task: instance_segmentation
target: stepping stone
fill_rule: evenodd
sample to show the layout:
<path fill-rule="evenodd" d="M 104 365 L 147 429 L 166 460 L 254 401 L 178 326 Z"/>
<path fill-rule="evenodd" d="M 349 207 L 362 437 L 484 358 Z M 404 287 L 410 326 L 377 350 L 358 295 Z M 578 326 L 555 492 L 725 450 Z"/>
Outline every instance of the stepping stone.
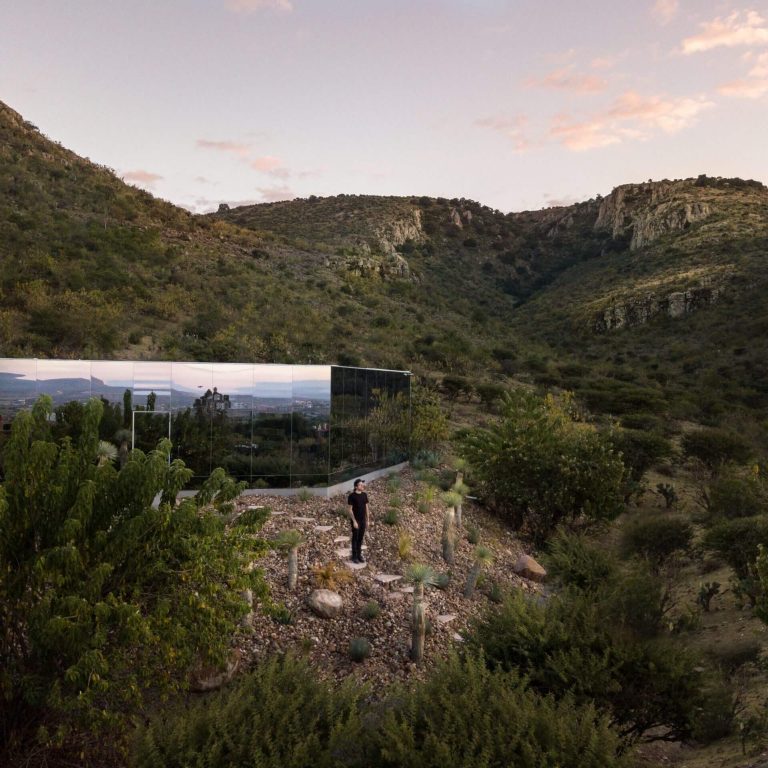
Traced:
<path fill-rule="evenodd" d="M 337 537 L 334 539 L 334 543 L 338 543 L 349 542 L 351 537 L 349 536 L 339 536 L 341 537 Z"/>
<path fill-rule="evenodd" d="M 464 638 L 458 633 L 454 633 L 452 637 L 454 641 L 460 642 L 464 642 Z"/>
<path fill-rule="evenodd" d="M 446 624 L 456 619 L 458 615 L 454 614 L 443 614 L 436 617 L 437 621 L 442 624 Z"/>
<path fill-rule="evenodd" d="M 284 515 L 287 513 L 283 510 L 275 510 L 271 512 L 271 517 Z"/>
<path fill-rule="evenodd" d="M 314 522 L 316 518 L 297 516 L 293 516 L 292 518 L 294 521 L 303 522 Z"/>
<path fill-rule="evenodd" d="M 378 574 L 374 576 L 374 580 L 378 581 L 384 585 L 390 585 L 395 582 L 402 579 L 402 575 L 384 574 Z"/>
<path fill-rule="evenodd" d="M 390 602 L 400 601 L 405 599 L 405 594 L 399 591 L 391 591 L 383 594 L 381 599 Z"/>
<path fill-rule="evenodd" d="M 413 586 L 402 586 L 404 587 L 400 587 L 399 591 L 404 594 L 411 594 L 415 591 Z"/>
<path fill-rule="evenodd" d="M 338 558 L 347 559 L 351 557 L 351 548 L 347 549 L 337 549 L 335 553 Z"/>
<path fill-rule="evenodd" d="M 332 530 L 333 526 L 319 525 L 320 526 L 315 526 L 314 530 L 323 533 Z"/>
<path fill-rule="evenodd" d="M 366 563 L 354 563 L 346 559 L 345 564 L 349 569 L 355 571 L 360 570 L 366 568 L 368 564 Z"/>
<path fill-rule="evenodd" d="M 250 505 L 246 507 L 247 510 L 251 510 L 264 509 L 266 505 Z"/>

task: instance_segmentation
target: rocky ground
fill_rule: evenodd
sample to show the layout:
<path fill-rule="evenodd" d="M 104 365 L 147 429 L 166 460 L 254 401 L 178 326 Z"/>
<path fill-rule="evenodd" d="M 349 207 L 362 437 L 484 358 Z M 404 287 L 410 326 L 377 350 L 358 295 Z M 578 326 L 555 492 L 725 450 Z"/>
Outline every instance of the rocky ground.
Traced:
<path fill-rule="evenodd" d="M 306 543 L 298 549 L 299 575 L 296 591 L 287 588 L 287 559 L 284 551 L 270 551 L 258 564 L 264 570 L 274 604 L 285 607 L 291 623 L 280 623 L 256 607 L 251 634 L 241 650 L 253 660 L 277 651 L 293 650 L 307 655 L 318 668 L 338 679 L 349 675 L 378 687 L 419 674 L 457 645 L 471 621 L 492 606 L 492 586 L 534 591 L 537 585 L 513 573 L 513 566 L 524 548 L 505 526 L 470 501 L 464 503 L 463 528 L 456 547 L 454 564 L 449 566 L 441 557 L 441 536 L 445 507 L 438 499 L 428 513 L 418 509 L 418 496 L 424 486 L 409 469 L 400 475 L 400 488 L 393 488 L 397 481 L 382 479 L 367 484 L 373 521 L 366 535 L 365 566 L 356 566 L 349 562 L 349 527 L 345 496 L 330 498 L 243 497 L 238 509 L 264 504 L 272 512 L 261 533 L 266 539 L 274 539 L 282 530 L 299 529 Z M 424 664 L 416 666 L 409 658 L 412 597 L 404 575 L 410 563 L 426 563 L 438 572 L 452 575 L 446 589 L 427 588 L 426 601 L 430 629 L 427 637 Z M 467 540 L 467 532 L 474 527 L 480 532 L 480 542 L 494 551 L 494 563 L 485 568 L 480 587 L 469 600 L 463 596 L 467 576 L 473 564 L 474 545 Z M 306 603 L 314 589 L 326 586 L 341 595 L 343 606 L 336 618 L 319 618 Z M 373 647 L 370 656 L 362 662 L 352 662 L 349 651 L 351 639 L 365 637 Z M 314 570 L 331 565 L 337 576 L 335 585 L 320 584 Z M 409 534 L 413 542 L 410 556 L 401 557 L 398 544 L 402 534 Z M 391 526 L 382 521 L 388 509 L 399 503 L 397 524 Z M 374 601 L 381 608 L 376 618 L 364 618 L 363 608 Z M 404 577 L 386 580 L 380 576 Z"/>

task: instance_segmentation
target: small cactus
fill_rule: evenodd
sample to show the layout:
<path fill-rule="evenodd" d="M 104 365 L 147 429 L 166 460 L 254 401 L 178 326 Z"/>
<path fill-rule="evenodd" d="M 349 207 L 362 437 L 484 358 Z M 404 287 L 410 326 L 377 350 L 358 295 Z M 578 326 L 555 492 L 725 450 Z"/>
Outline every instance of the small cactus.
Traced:
<path fill-rule="evenodd" d="M 372 649 L 371 643 L 365 638 L 361 637 L 357 637 L 350 640 L 349 651 L 349 657 L 355 662 L 361 662 L 370 656 Z"/>

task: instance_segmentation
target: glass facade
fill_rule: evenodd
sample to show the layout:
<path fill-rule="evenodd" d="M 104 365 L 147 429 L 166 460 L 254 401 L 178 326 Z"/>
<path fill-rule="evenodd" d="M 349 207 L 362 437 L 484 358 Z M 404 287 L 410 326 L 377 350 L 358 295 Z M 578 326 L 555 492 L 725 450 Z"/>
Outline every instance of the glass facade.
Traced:
<path fill-rule="evenodd" d="M 164 437 L 171 438 L 173 458 L 181 458 L 194 472 L 197 484 L 219 465 L 252 487 L 272 488 L 331 485 L 407 459 L 410 427 L 410 376 L 408 372 L 315 365 L 277 365 L 176 362 L 36 360 L 0 358 L 0 450 L 8 434 L 14 416 L 20 409 L 29 409 L 40 394 L 52 396 L 55 413 L 54 433 L 77 435 L 78 409 L 91 397 L 101 398 L 105 405 L 101 438 L 148 452 Z"/>

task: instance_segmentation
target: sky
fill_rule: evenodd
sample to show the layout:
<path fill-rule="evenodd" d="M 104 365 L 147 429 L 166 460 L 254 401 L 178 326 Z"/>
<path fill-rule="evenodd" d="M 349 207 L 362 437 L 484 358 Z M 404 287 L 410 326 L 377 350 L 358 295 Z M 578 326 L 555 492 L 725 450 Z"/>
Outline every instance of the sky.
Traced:
<path fill-rule="evenodd" d="M 506 212 L 566 204 L 608 193 L 617 184 L 700 175 L 768 179 L 768 0 L 332 0 L 0 0 L 0 99 L 61 144 L 113 170 L 127 182 L 196 212 L 215 210 L 222 201 L 232 205 L 336 194 L 419 195 L 469 198 Z"/>

